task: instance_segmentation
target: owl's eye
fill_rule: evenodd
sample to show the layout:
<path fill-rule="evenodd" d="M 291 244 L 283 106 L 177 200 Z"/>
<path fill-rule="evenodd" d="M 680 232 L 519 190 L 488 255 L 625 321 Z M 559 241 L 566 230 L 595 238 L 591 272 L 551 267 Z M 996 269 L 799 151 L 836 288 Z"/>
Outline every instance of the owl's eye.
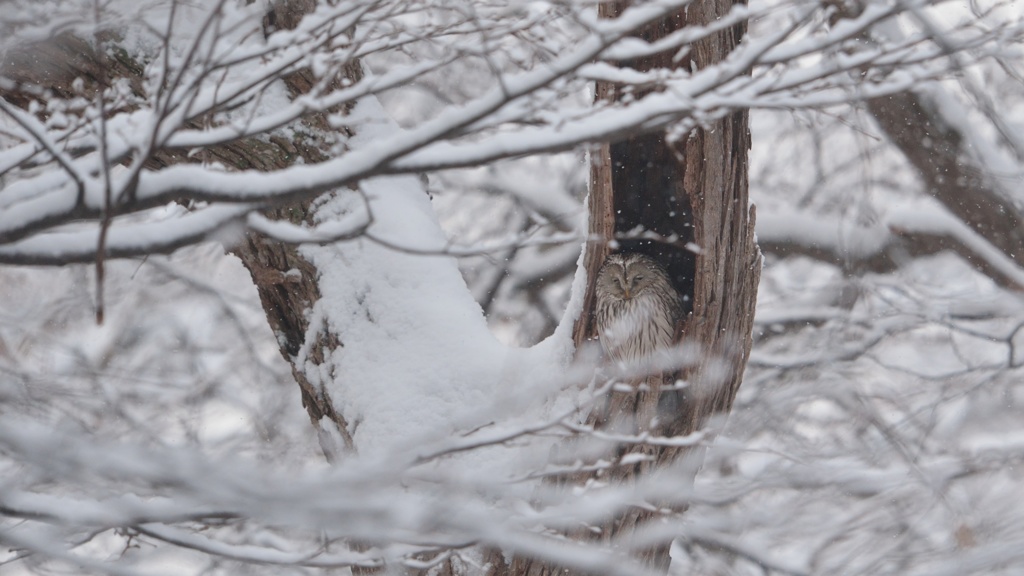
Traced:
<path fill-rule="evenodd" d="M 636 275 L 634 278 L 635 281 L 640 281 L 644 279 L 644 276 L 642 275 Z"/>

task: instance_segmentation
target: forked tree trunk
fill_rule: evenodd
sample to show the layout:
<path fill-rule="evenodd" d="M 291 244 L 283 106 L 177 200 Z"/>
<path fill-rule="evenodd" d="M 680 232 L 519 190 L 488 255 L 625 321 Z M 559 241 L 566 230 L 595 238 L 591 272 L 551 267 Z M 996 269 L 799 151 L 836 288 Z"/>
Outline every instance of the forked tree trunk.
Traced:
<path fill-rule="evenodd" d="M 675 417 L 654 432 L 663 435 L 686 435 L 703 428 L 713 416 L 730 412 L 752 345 L 752 328 L 762 258 L 754 240 L 754 212 L 748 201 L 748 154 L 750 143 L 747 111 L 738 111 L 671 143 L 664 133 L 638 135 L 594 151 L 592 157 L 588 231 L 592 237 L 617 238 L 619 249 L 648 253 L 665 264 L 690 313 L 681 340 L 699 351 L 699 359 L 680 374 L 687 383 Z M 702 69 L 722 61 L 744 36 L 745 25 L 739 25 L 693 44 L 687 58 L 673 62 L 674 51 L 623 64 L 641 70 L 694 66 Z M 703 458 L 703 448 L 645 447 L 643 451 L 655 464 L 620 468 L 610 475 L 618 483 L 637 483 L 639 476 L 675 465 L 689 482 Z M 711 23 L 731 10 L 734 0 L 702 0 L 640 32 L 645 40 L 654 41 L 684 26 Z M 606 243 L 589 243 L 584 258 L 589 280 L 582 313 L 573 330 L 577 347 L 596 336 L 592 321 L 596 272 L 610 250 Z M 645 508 L 625 509 L 601 528 L 601 540 L 623 543 L 657 516 Z M 516 557 L 505 564 L 499 556 L 491 556 L 493 574 L 504 576 L 572 575 L 571 570 L 529 557 Z M 635 557 L 654 571 L 668 571 L 670 538 L 632 550 Z M 649 404 L 660 400 L 639 390 L 616 403 L 630 407 L 637 414 L 653 412 Z M 617 17 L 629 4 L 628 0 L 601 4 L 602 17 Z M 621 96 L 615 84 L 598 83 L 597 98 L 615 101 Z M 666 241 L 643 240 L 630 233 L 639 228 L 656 233 Z M 589 420 L 598 428 L 606 419 L 592 416 Z M 575 536 L 590 538 L 594 530 L 582 530 Z M 698 247 L 695 252 L 682 247 L 690 242 Z"/>

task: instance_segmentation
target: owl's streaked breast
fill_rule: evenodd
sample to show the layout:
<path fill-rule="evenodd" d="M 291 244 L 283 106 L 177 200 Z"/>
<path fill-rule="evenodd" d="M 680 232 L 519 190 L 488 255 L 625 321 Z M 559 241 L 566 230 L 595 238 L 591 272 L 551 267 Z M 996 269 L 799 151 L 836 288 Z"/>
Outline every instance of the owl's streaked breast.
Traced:
<path fill-rule="evenodd" d="M 610 360 L 635 363 L 673 345 L 676 327 L 682 312 L 678 294 L 672 285 L 663 267 L 650 257 L 638 254 L 612 254 L 605 262 L 598 274 L 596 312 L 596 325 L 602 346 Z"/>

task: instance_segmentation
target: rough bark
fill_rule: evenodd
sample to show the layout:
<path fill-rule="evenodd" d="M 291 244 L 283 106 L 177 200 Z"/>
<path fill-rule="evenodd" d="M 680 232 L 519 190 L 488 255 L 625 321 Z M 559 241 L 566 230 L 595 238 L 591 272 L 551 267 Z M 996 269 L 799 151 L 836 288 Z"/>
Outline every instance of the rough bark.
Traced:
<path fill-rule="evenodd" d="M 587 273 L 588 283 L 581 314 L 574 324 L 573 336 L 577 349 L 589 339 L 593 339 L 596 333 L 592 325 L 595 296 L 596 273 L 609 253 L 608 240 L 614 237 L 615 231 L 611 173 L 612 167 L 609 145 L 605 144 L 591 152 L 591 184 L 587 202 L 588 208 L 588 234 L 590 238 L 583 262 Z"/>
<path fill-rule="evenodd" d="M 620 249 L 648 253 L 666 264 L 677 288 L 693 308 L 681 338 L 700 347 L 700 360 L 681 375 L 690 383 L 677 405 L 676 417 L 652 432 L 657 435 L 684 435 L 703 428 L 712 417 L 730 411 L 751 348 L 753 320 L 761 258 L 754 240 L 754 217 L 748 201 L 747 159 L 750 141 L 746 111 L 739 111 L 692 133 L 683 141 L 671 142 L 664 133 L 634 135 L 592 155 L 592 178 L 589 202 L 589 237 L 584 260 L 589 279 L 583 311 L 573 330 L 577 348 L 595 336 L 591 320 L 595 272 L 611 248 L 606 241 L 613 231 Z M 672 63 L 672 52 L 624 64 L 645 71 L 656 67 L 695 66 L 701 69 L 719 62 L 737 45 L 746 29 L 741 25 L 696 43 L 687 58 Z M 684 469 L 680 474 L 693 476 L 704 450 L 643 446 L 620 449 L 644 452 L 652 461 L 638 465 L 617 467 L 611 474 L 612 483 L 633 483 L 654 472 L 674 465 Z M 698 2 L 639 33 L 645 40 L 654 40 L 687 25 L 711 22 L 725 14 L 733 4 L 732 0 Z M 628 543 L 630 537 L 659 516 L 648 508 L 632 507 L 622 511 L 597 533 L 585 528 L 571 535 L 575 538 Z M 575 573 L 557 565 L 527 557 L 516 557 L 506 563 L 500 555 L 491 555 L 492 574 L 537 576 Z M 639 390 L 614 399 L 618 408 L 638 415 L 655 413 L 660 398 Z M 634 556 L 652 570 L 664 573 L 668 568 L 670 539 L 633 551 Z M 596 97 L 611 100 L 621 97 L 619 86 L 599 82 Z M 629 5 L 626 1 L 601 4 L 601 17 L 615 17 Z M 661 237 L 655 241 L 637 238 L 634 233 L 638 226 Z M 598 428 L 608 423 L 598 408 L 588 421 Z M 690 240 L 700 247 L 696 256 L 684 246 Z"/>
<path fill-rule="evenodd" d="M 666 264 L 678 291 L 693 307 L 682 335 L 682 342 L 699 346 L 701 360 L 683 373 L 690 385 L 676 419 L 658 432 L 681 436 L 702 428 L 713 415 L 729 412 L 752 342 L 753 315 L 760 272 L 760 253 L 755 243 L 753 211 L 749 204 L 747 162 L 750 140 L 747 110 L 733 113 L 674 142 L 663 133 L 637 135 L 612 146 L 612 183 L 616 230 L 621 248 L 649 253 Z M 739 25 L 693 43 L 686 57 L 676 60 L 672 51 L 624 64 L 640 70 L 677 67 L 703 69 L 722 61 L 744 36 L 746 25 Z M 734 0 L 697 2 L 640 32 L 644 39 L 652 42 L 686 26 L 706 24 L 721 18 L 732 8 Z M 629 232 L 638 226 L 656 233 L 662 240 L 638 240 L 629 237 Z M 614 17 L 630 4 L 626 0 L 602 5 L 603 16 Z M 680 456 L 679 449 L 658 449 L 658 462 L 665 465 Z M 622 97 L 617 86 L 598 88 L 610 98 Z M 684 246 L 691 242 L 697 246 L 697 254 Z"/>
<path fill-rule="evenodd" d="M 336 335 L 321 327 L 314 333 L 310 332 L 308 311 L 320 298 L 318 273 L 315 267 L 300 255 L 298 247 L 267 239 L 255 233 L 248 233 L 245 241 L 234 250 L 250 272 L 272 329 L 278 334 L 282 354 L 290 364 L 301 394 L 302 403 L 319 435 L 321 446 L 328 459 L 337 459 L 343 451 L 354 451 L 355 447 L 346 421 L 336 410 L 325 386 L 308 378 L 306 367 L 295 362 L 299 349 L 306 344 L 306 338 L 314 338 L 307 360 L 318 366 L 324 364 L 331 351 L 342 345 Z M 274 164 L 258 167 L 265 170 L 280 169 L 296 162 L 315 163 L 328 159 L 322 151 L 331 143 L 318 140 L 316 136 L 307 136 L 308 140 L 275 138 L 269 140 L 279 149 L 265 157 Z M 275 29 L 293 29 L 316 5 L 315 0 L 280 0 L 274 2 L 263 23 L 268 33 Z M 293 205 L 267 210 L 271 218 L 312 224 L 310 209 L 312 199 Z M 315 83 L 311 70 L 303 69 L 283 79 L 293 97 L 305 94 Z M 325 113 L 311 114 L 302 120 L 310 135 L 326 135 L 334 131 L 327 123 Z M 336 82 L 348 80 L 354 83 L 361 79 L 362 71 L 360 62 L 349 62 Z M 344 446 L 336 446 L 335 433 L 342 439 Z"/>

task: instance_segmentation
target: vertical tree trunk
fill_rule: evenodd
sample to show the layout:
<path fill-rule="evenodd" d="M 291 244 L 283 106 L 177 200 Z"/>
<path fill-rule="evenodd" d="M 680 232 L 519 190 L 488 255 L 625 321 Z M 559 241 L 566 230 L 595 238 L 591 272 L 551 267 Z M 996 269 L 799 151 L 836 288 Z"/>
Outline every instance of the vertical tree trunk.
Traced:
<path fill-rule="evenodd" d="M 678 291 L 692 304 L 682 340 L 699 345 L 701 360 L 685 374 L 690 382 L 687 407 L 672 433 L 685 435 L 701 427 L 713 414 L 729 412 L 749 354 L 761 258 L 754 240 L 754 211 L 748 199 L 748 156 L 750 141 L 747 111 L 737 111 L 676 141 L 669 141 L 664 133 L 638 135 L 612 146 L 607 168 L 595 171 L 599 178 L 593 187 L 602 189 L 610 179 L 612 193 L 591 198 L 611 202 L 616 215 L 615 232 L 620 235 L 638 226 L 664 237 L 678 235 L 680 239 L 671 243 L 627 238 L 618 240 L 623 249 L 646 252 L 666 263 Z M 663 53 L 628 64 L 638 69 L 693 67 L 702 69 L 722 61 L 742 39 L 746 26 L 741 24 L 694 43 L 687 57 L 673 63 L 674 52 Z M 722 17 L 734 6 L 735 0 L 707 0 L 695 3 L 642 32 L 644 40 L 655 41 L 684 26 L 706 24 Z M 629 4 L 628 0 L 602 4 L 602 16 L 615 17 Z M 618 98 L 617 86 L 598 85 L 597 97 Z M 587 310 L 579 322 L 588 324 L 585 336 L 594 337 Z M 696 244 L 696 254 L 681 246 L 689 242 Z M 592 219 L 590 233 L 601 234 Z M 606 209 L 591 206 L 591 215 Z M 602 247 L 587 247 L 591 253 Z"/>
<path fill-rule="evenodd" d="M 747 111 L 738 111 L 673 143 L 662 133 L 637 135 L 592 153 L 592 178 L 589 202 L 589 235 L 609 240 L 614 232 L 620 249 L 647 253 L 665 264 L 690 313 L 681 340 L 699 349 L 699 360 L 681 374 L 688 384 L 674 417 L 652 433 L 663 435 L 685 435 L 702 428 L 714 415 L 729 413 L 752 346 L 751 334 L 762 258 L 754 240 L 754 209 L 749 205 L 747 164 L 750 141 Z M 672 51 L 625 64 L 640 70 L 694 66 L 701 69 L 721 61 L 741 41 L 746 25 L 739 25 L 693 44 L 688 57 L 674 63 Z M 690 482 L 703 458 L 703 448 L 642 447 L 656 465 L 623 467 L 612 476 L 618 483 L 632 483 L 654 470 L 676 465 Z M 685 26 L 710 23 L 729 12 L 734 0 L 703 0 L 641 31 L 643 39 L 653 41 Z M 577 347 L 596 336 L 592 321 L 595 273 L 609 251 L 608 243 L 590 242 L 583 260 L 589 279 L 583 311 L 573 330 Z M 658 515 L 647 508 L 635 507 L 624 511 L 602 528 L 601 540 L 624 542 Z M 516 557 L 506 564 L 491 556 L 493 575 L 536 576 L 573 573 L 564 568 L 530 558 Z M 664 573 L 668 570 L 670 539 L 634 549 L 634 555 L 652 570 Z M 637 413 L 652 410 L 644 404 L 659 401 L 638 391 L 624 403 Z M 628 0 L 600 4 L 601 17 L 617 17 L 629 4 Z M 619 87 L 599 81 L 596 98 L 614 100 L 621 96 Z M 628 234 L 638 227 L 675 241 L 653 241 Z M 590 421 L 600 428 L 603 419 L 592 414 Z M 589 538 L 594 532 L 586 529 L 575 536 Z M 684 247 L 690 241 L 698 247 L 696 254 Z"/>

